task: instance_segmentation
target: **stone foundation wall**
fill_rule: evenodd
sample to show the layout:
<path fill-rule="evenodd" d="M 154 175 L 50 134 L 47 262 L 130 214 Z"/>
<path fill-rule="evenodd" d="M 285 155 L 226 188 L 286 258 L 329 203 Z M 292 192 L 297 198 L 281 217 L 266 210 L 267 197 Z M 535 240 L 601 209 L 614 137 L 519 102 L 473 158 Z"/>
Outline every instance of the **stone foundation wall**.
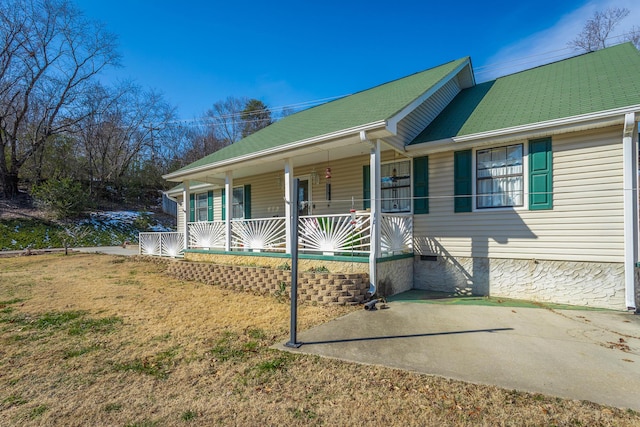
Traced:
<path fill-rule="evenodd" d="M 416 256 L 414 263 L 415 288 L 464 294 L 499 296 L 502 297 L 616 309 L 625 310 L 624 265 L 620 263 L 567 262 L 558 261 L 447 257 L 438 256 L 436 260 L 422 260 L 420 256 Z"/>
<path fill-rule="evenodd" d="M 167 273 L 175 277 L 185 280 L 196 280 L 206 283 L 236 290 L 275 294 L 285 289 L 290 294 L 291 278 L 291 272 L 287 270 L 281 270 L 273 268 L 224 265 L 181 261 L 176 261 L 168 264 Z M 336 305 L 355 304 L 363 302 L 369 288 L 369 278 L 367 273 L 324 273 L 305 272 L 299 273 L 298 284 L 298 297 L 300 301 L 330 305 Z"/>
<path fill-rule="evenodd" d="M 414 267 L 414 257 L 406 258 L 382 262 L 378 261 L 376 265 L 377 273 L 377 287 L 376 291 L 380 296 L 388 297 L 403 292 L 407 291 L 413 288 L 414 277 L 413 265 Z"/>

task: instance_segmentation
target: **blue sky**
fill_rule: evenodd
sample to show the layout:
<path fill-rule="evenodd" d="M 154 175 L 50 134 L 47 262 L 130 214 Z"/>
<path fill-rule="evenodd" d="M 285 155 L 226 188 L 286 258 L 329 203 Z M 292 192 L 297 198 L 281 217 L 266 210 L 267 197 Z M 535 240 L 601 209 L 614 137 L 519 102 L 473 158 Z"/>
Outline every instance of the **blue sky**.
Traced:
<path fill-rule="evenodd" d="M 471 56 L 478 82 L 571 55 L 565 44 L 573 38 L 595 11 L 614 6 L 628 8 L 633 12 L 620 26 L 619 32 L 640 23 L 640 9 L 633 0 L 597 0 L 588 2 L 575 0 L 524 2 L 503 1 L 483 2 L 437 2 L 413 0 L 377 1 L 255 1 L 251 0 L 226 2 L 193 0 L 178 2 L 174 0 L 75 0 L 87 17 L 103 22 L 110 31 L 118 35 L 123 66 L 104 75 L 104 80 L 131 79 L 144 86 L 161 91 L 168 102 L 178 107 L 178 118 L 188 120 L 200 116 L 215 102 L 229 96 L 258 98 L 273 108 L 349 94 L 465 56 Z"/>

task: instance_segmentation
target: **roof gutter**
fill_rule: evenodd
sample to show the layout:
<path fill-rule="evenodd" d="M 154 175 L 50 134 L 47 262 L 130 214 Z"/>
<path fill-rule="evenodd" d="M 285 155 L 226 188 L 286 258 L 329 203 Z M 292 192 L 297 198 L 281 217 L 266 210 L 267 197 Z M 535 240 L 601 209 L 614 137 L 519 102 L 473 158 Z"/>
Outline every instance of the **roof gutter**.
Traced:
<path fill-rule="evenodd" d="M 637 124 L 638 116 L 637 112 L 630 112 L 625 115 L 622 144 L 623 148 L 623 195 L 624 229 L 624 253 L 625 299 L 627 309 L 638 312 L 636 297 L 636 287 L 635 270 L 638 257 L 638 194 L 637 186 L 638 182 L 638 128 Z"/>
<path fill-rule="evenodd" d="M 548 133 L 552 129 L 571 126 L 593 124 L 598 123 L 603 126 L 623 123 L 625 115 L 629 113 L 637 113 L 640 109 L 640 105 L 633 106 L 609 110 L 593 113 L 568 117 L 501 129 L 431 141 L 407 146 L 407 152 L 436 152 L 447 151 L 453 144 L 460 145 L 467 145 L 464 143 L 476 143 L 482 140 L 489 140 L 493 142 L 497 139 L 508 137 L 524 137 L 529 134 L 541 131 Z"/>
<path fill-rule="evenodd" d="M 251 153 L 216 162 L 186 170 L 173 172 L 162 176 L 165 180 L 177 182 L 190 175 L 199 173 L 214 169 L 239 163 L 266 156 L 273 155 L 337 139 L 347 136 L 354 136 L 358 137 L 363 132 L 367 132 L 375 129 L 384 128 L 386 125 L 386 120 L 379 121 L 370 123 L 351 128 L 345 129 L 335 132 L 301 140 L 291 143 L 272 148 Z"/>

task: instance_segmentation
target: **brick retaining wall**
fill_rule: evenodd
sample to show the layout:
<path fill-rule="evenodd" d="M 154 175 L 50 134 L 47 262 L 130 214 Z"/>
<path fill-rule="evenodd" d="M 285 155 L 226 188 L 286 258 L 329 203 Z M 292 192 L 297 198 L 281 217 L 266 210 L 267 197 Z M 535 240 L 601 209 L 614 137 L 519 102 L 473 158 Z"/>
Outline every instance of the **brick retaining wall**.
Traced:
<path fill-rule="evenodd" d="M 271 268 L 227 265 L 181 261 L 176 261 L 168 264 L 167 274 L 185 280 L 196 280 L 209 284 L 237 290 L 275 294 L 281 291 L 283 283 L 290 292 L 291 276 L 291 271 Z M 364 273 L 331 273 L 301 272 L 298 278 L 298 293 L 300 301 L 314 302 L 319 304 L 334 305 L 357 304 L 364 300 L 369 288 L 368 274 Z"/>

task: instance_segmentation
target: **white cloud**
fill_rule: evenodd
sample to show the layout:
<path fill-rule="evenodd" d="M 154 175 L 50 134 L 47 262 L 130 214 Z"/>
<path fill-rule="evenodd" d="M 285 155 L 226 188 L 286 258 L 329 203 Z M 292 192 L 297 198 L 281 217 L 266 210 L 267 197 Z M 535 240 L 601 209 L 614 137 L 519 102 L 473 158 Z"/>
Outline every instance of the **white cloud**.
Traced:
<path fill-rule="evenodd" d="M 596 11 L 604 11 L 612 7 L 626 8 L 630 10 L 630 15 L 620 23 L 611 39 L 611 45 L 622 41 L 620 37 L 616 38 L 628 30 L 635 24 L 640 23 L 640 5 L 637 4 L 637 0 L 594 0 L 586 3 L 581 7 L 563 16 L 551 27 L 505 47 L 492 56 L 482 65 L 475 68 L 478 81 L 486 81 L 494 78 L 555 61 L 580 53 L 568 47 L 567 43 L 574 39 L 581 31 L 587 20 L 591 18 Z"/>

